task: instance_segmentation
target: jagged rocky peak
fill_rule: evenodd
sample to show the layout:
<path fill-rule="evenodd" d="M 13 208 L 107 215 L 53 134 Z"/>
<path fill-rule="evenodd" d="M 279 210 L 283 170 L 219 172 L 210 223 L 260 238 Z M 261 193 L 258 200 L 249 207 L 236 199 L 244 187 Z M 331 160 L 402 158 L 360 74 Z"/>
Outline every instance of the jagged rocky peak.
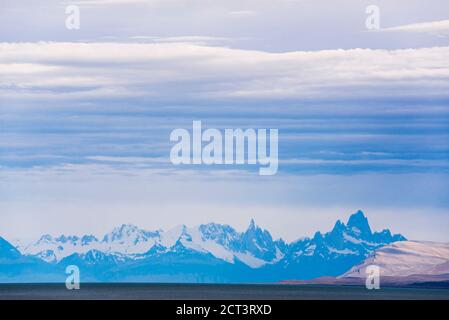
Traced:
<path fill-rule="evenodd" d="M 127 259 L 153 258 L 170 252 L 173 254 L 191 251 L 211 254 L 216 258 L 232 263 L 238 260 L 253 268 L 257 268 L 265 264 L 272 264 L 279 263 L 284 266 L 293 265 L 297 263 L 304 263 L 304 259 L 313 259 L 317 264 L 339 258 L 346 259 L 351 256 L 361 258 L 378 247 L 395 241 L 406 240 L 402 235 L 393 235 L 388 229 L 378 232 L 372 232 L 367 219 L 362 211 L 358 211 L 350 216 L 346 224 L 339 220 L 334 225 L 332 231 L 326 233 L 316 232 L 312 238 L 306 238 L 287 244 L 280 239 L 275 241 L 268 230 L 264 229 L 257 225 L 255 220 L 251 219 L 246 230 L 239 232 L 230 226 L 213 222 L 189 228 L 184 225 L 180 225 L 167 231 L 147 231 L 130 224 L 124 224 L 115 228 L 100 241 L 93 235 L 51 237 L 47 235 L 41 237 L 40 242 L 17 247 L 23 254 L 34 256 L 46 261 L 57 263 L 62 259 L 76 253 L 82 255 L 92 250 L 91 254 L 80 258 L 101 258 L 98 252 L 116 257 L 127 257 Z"/>
<path fill-rule="evenodd" d="M 344 223 L 342 222 L 340 221 L 342 220 L 337 220 L 332 231 L 340 231 L 345 229 L 346 227 Z"/>
<path fill-rule="evenodd" d="M 250 221 L 250 223 L 248 227 L 248 230 L 254 230 L 258 227 L 257 226 L 254 219 L 252 218 Z"/>
<path fill-rule="evenodd" d="M 140 229 L 136 226 L 131 224 L 123 224 L 120 226 L 115 228 L 109 233 L 104 236 L 103 241 L 104 242 L 110 242 L 119 241 L 128 238 L 133 238 L 134 240 L 138 239 L 142 240 L 147 237 L 146 236 L 146 232 Z"/>
<path fill-rule="evenodd" d="M 347 225 L 353 232 L 363 235 L 371 235 L 372 233 L 368 220 L 364 214 L 363 211 L 359 210 L 356 213 L 352 214 L 348 220 Z"/>
<path fill-rule="evenodd" d="M 255 237 L 261 239 L 272 241 L 272 239 L 271 235 L 267 230 L 263 229 L 257 225 L 254 219 L 251 219 L 250 223 L 248 227 L 243 236 Z"/>
<path fill-rule="evenodd" d="M 122 225 L 113 229 L 112 234 L 116 236 L 130 235 L 134 233 L 139 231 L 139 229 L 137 226 L 130 224 L 122 224 Z"/>
<path fill-rule="evenodd" d="M 38 243 L 42 244 L 43 243 L 50 243 L 54 241 L 53 237 L 51 235 L 47 234 L 43 235 L 42 235 L 37 242 Z"/>
<path fill-rule="evenodd" d="M 70 242 L 72 243 L 78 241 L 80 238 L 78 236 L 68 235 L 70 236 L 60 235 L 59 237 L 55 239 L 57 242 L 64 243 Z"/>
<path fill-rule="evenodd" d="M 241 250 L 250 252 L 256 257 L 265 260 L 270 261 L 275 259 L 278 253 L 278 247 L 277 243 L 273 241 L 273 239 L 271 235 L 268 231 L 261 228 L 255 223 L 254 219 L 251 219 L 250 223 L 246 231 L 242 234 L 241 241 Z"/>
<path fill-rule="evenodd" d="M 84 245 L 88 245 L 95 242 L 98 242 L 98 239 L 93 235 L 85 235 L 81 237 L 81 244 Z"/>
<path fill-rule="evenodd" d="M 199 226 L 199 230 L 201 234 L 202 240 L 212 240 L 222 245 L 230 246 L 234 242 L 238 240 L 239 236 L 237 232 L 230 226 L 225 224 L 209 223 L 207 224 L 203 224 Z"/>
<path fill-rule="evenodd" d="M 313 240 L 316 241 L 320 242 L 323 241 L 323 236 L 321 232 L 317 231 L 314 235 Z"/>

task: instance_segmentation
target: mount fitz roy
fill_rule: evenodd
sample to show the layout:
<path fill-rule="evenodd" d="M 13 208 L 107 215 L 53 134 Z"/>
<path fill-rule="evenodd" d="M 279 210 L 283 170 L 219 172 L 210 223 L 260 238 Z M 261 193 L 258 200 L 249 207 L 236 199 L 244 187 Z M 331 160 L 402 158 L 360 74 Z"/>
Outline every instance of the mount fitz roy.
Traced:
<path fill-rule="evenodd" d="M 66 277 L 65 268 L 69 265 L 77 265 L 80 269 L 83 282 L 181 282 L 197 283 L 212 282 L 216 283 L 275 282 L 290 279 L 310 279 L 325 276 L 337 276 L 342 274 L 363 261 L 375 250 L 393 242 L 406 240 L 401 234 L 392 235 L 388 229 L 378 232 L 372 232 L 367 219 L 361 210 L 351 215 L 346 224 L 339 220 L 330 232 L 324 233 L 316 232 L 312 238 L 304 238 L 288 244 L 281 239 L 274 240 L 268 231 L 261 228 L 252 220 L 246 231 L 238 232 L 229 225 L 211 223 L 189 228 L 183 225 L 168 231 L 146 231 L 132 225 L 122 225 L 100 239 L 91 235 L 54 237 L 46 235 L 31 243 L 23 243 L 19 241 L 11 243 L 0 237 L 0 282 L 64 282 Z"/>

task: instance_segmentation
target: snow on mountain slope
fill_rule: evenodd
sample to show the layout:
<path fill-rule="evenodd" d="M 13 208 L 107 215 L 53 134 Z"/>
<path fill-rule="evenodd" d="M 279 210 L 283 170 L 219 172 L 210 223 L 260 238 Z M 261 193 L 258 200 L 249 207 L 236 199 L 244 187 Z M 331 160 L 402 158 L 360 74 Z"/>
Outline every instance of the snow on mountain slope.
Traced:
<path fill-rule="evenodd" d="M 38 257 L 47 262 L 56 262 L 61 260 L 61 259 L 74 253 L 85 253 L 93 249 L 97 249 L 99 246 L 98 240 L 93 236 L 86 236 L 82 237 L 72 236 L 67 236 L 53 237 L 50 235 L 44 235 L 35 242 L 28 244 L 21 243 L 17 244 L 17 248 L 22 254 L 34 256 Z"/>
<path fill-rule="evenodd" d="M 197 227 L 188 229 L 189 239 L 182 239 L 182 244 L 188 248 L 198 251 L 209 252 L 215 257 L 231 263 L 233 263 L 238 260 L 253 268 L 257 268 L 266 264 L 276 262 L 279 258 L 283 256 L 276 244 L 266 230 L 263 231 L 255 225 L 254 221 L 251 221 L 249 228 L 246 232 L 241 234 L 237 232 L 231 227 L 227 225 L 222 225 L 211 223 Z M 249 241 L 253 243 L 257 244 L 257 238 L 253 237 L 248 240 L 248 230 L 254 230 L 257 229 L 262 233 L 268 234 L 266 241 L 262 245 L 257 246 L 257 250 L 245 246 L 245 241 Z M 270 252 L 272 246 L 277 254 L 272 257 L 260 257 L 259 251 L 264 252 Z"/>
<path fill-rule="evenodd" d="M 232 264 L 240 262 L 252 268 L 258 268 L 277 264 L 290 272 L 293 278 L 299 272 L 312 276 L 316 273 L 326 273 L 330 270 L 338 275 L 361 261 L 370 253 L 381 246 L 396 241 L 406 240 L 402 235 L 392 235 L 389 230 L 373 233 L 363 212 L 359 211 L 349 217 L 347 225 L 338 220 L 332 231 L 324 234 L 317 232 L 313 238 L 305 238 L 287 245 L 282 239 L 274 240 L 268 230 L 261 229 L 252 219 L 246 231 L 238 232 L 229 225 L 210 223 L 191 228 L 181 225 L 167 231 L 147 231 L 132 225 L 126 224 L 116 228 L 99 240 L 94 235 L 53 237 L 46 234 L 36 241 L 26 244 L 19 242 L 15 243 L 16 248 L 23 254 L 37 257 L 50 263 L 58 263 L 65 258 L 77 254 L 79 259 L 91 259 L 101 253 L 112 256 L 111 262 L 117 258 L 131 260 L 143 259 L 187 249 L 204 254 L 210 254 L 214 257 Z M 105 256 L 101 261 L 110 261 Z M 334 263 L 338 265 L 342 270 L 335 268 Z"/>
<path fill-rule="evenodd" d="M 350 256 L 366 256 L 374 250 L 380 247 L 393 242 L 406 240 L 402 235 L 398 234 L 394 235 L 387 229 L 377 232 L 372 232 L 367 219 L 361 210 L 351 215 L 346 225 L 339 220 L 335 223 L 334 227 L 331 231 L 326 233 L 316 232 L 313 238 L 303 238 L 291 244 L 286 254 L 286 263 L 302 262 L 305 257 L 314 257 L 318 259 L 332 260 L 333 257 Z"/>
<path fill-rule="evenodd" d="M 270 273 L 283 274 L 286 279 L 306 280 L 324 276 L 336 277 L 348 270 L 353 266 L 359 264 L 372 252 L 381 247 L 394 242 L 406 240 L 402 235 L 398 234 L 392 235 L 388 229 L 378 232 L 373 232 L 370 227 L 367 219 L 362 211 L 358 211 L 352 214 L 346 224 L 338 220 L 331 231 L 324 233 L 316 232 L 314 236 L 310 238 L 304 238 L 289 244 L 284 256 L 276 265 L 277 269 L 269 270 Z"/>
<path fill-rule="evenodd" d="M 247 231 L 243 233 L 238 232 L 230 226 L 211 223 L 191 228 L 181 225 L 167 231 L 146 231 L 132 225 L 123 225 L 106 234 L 101 241 L 92 235 L 82 237 L 74 236 L 67 236 L 53 237 L 46 234 L 36 241 L 28 244 L 20 242 L 15 243 L 16 247 L 22 254 L 34 256 L 51 263 L 56 263 L 76 253 L 84 258 L 91 251 L 137 259 L 144 257 L 153 247 L 160 253 L 171 251 L 180 243 L 186 248 L 203 253 L 209 253 L 219 259 L 232 263 L 238 260 L 252 267 L 259 267 L 265 264 L 275 262 L 282 258 L 285 245 L 282 240 L 274 241 L 268 231 L 260 229 L 253 220 Z"/>
<path fill-rule="evenodd" d="M 404 277 L 412 275 L 430 275 L 449 274 L 449 243 L 442 243 L 418 241 L 403 241 L 396 242 L 378 249 L 375 251 L 362 263 L 353 267 L 347 272 L 343 274 L 340 278 L 357 277 L 366 277 L 365 271 L 367 266 L 371 265 L 375 265 L 380 267 L 381 276 L 396 277 Z"/>
<path fill-rule="evenodd" d="M 182 242 L 184 246 L 191 249 L 204 252 L 208 252 L 217 258 L 221 259 L 228 262 L 233 263 L 234 261 L 234 252 L 227 247 L 225 243 L 220 242 L 217 238 L 213 239 L 208 238 L 203 234 L 202 229 L 204 232 L 204 226 L 199 226 L 201 227 L 192 228 L 188 231 L 191 237 L 188 241 L 184 240 Z M 217 225 L 217 231 L 216 235 L 219 235 L 218 230 L 222 226 L 218 227 Z"/>
<path fill-rule="evenodd" d="M 279 244 L 283 244 L 283 240 L 273 241 L 268 231 L 262 229 L 255 225 L 255 221 L 251 221 L 250 225 L 245 233 L 240 233 L 228 225 L 224 225 L 213 223 L 205 224 L 192 228 L 188 228 L 184 225 L 176 227 L 168 231 L 161 234 L 159 245 L 166 248 L 171 248 L 179 241 L 184 247 L 196 251 L 211 254 L 217 258 L 233 264 L 237 260 L 255 269 L 268 263 L 274 263 L 283 256 Z M 265 234 L 264 242 L 257 246 L 257 250 L 245 245 L 245 241 L 251 241 L 256 244 L 258 240 L 256 236 L 252 237 L 248 236 L 248 232 L 253 232 L 256 234 Z M 260 257 L 259 251 L 264 253 L 273 251 L 276 253 L 272 256 Z"/>
<path fill-rule="evenodd" d="M 110 233 L 106 234 L 97 247 L 98 250 L 108 253 L 131 254 L 141 254 L 146 252 L 151 249 L 155 243 L 159 241 L 160 237 L 160 231 L 146 231 L 132 225 L 126 224 L 116 228 Z"/>
<path fill-rule="evenodd" d="M 191 236 L 188 231 L 187 227 L 184 225 L 178 225 L 178 226 L 160 234 L 160 237 L 158 243 L 163 247 L 168 248 L 172 247 L 176 244 L 178 240 L 180 240 L 184 242 L 190 242 L 191 240 Z"/>
<path fill-rule="evenodd" d="M 92 250 L 98 251 L 111 254 L 141 254 L 147 252 L 159 239 L 159 231 L 144 231 L 132 225 L 123 225 L 116 228 L 111 232 L 105 235 L 101 241 L 92 235 L 86 235 L 81 237 L 75 236 L 66 236 L 54 237 L 50 235 L 44 235 L 36 241 L 26 244 L 19 242 L 15 243 L 16 247 L 22 254 L 36 256 L 47 262 L 58 262 L 64 258 L 76 253 L 81 254 L 85 254 Z"/>

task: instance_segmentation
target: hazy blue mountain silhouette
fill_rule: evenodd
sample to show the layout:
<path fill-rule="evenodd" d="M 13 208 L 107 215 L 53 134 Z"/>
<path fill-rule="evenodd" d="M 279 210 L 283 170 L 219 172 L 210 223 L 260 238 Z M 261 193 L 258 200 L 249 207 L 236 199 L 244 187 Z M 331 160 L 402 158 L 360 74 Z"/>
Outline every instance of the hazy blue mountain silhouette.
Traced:
<path fill-rule="evenodd" d="M 0 283 L 34 282 L 39 281 L 39 282 L 62 281 L 65 277 L 60 276 L 60 272 L 57 271 L 58 268 L 51 265 L 37 258 L 28 256 L 23 256 L 18 250 L 2 237 L 0 237 Z"/>

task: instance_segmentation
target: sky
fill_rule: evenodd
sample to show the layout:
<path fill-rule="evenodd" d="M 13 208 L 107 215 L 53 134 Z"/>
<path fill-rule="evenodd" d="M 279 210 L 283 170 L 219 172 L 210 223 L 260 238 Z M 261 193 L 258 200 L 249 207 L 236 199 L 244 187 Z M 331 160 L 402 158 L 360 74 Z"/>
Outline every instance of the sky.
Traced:
<path fill-rule="evenodd" d="M 0 12 L 0 236 L 7 238 L 37 237 L 42 234 L 102 234 L 123 223 L 132 223 L 146 229 L 168 229 L 180 224 L 191 226 L 214 221 L 244 230 L 252 218 L 276 237 L 292 240 L 331 229 L 337 219 L 346 220 L 350 214 L 360 209 L 366 213 L 374 229 L 389 228 L 411 239 L 449 242 L 449 5 L 447 1 L 274 0 L 152 0 L 18 1 L 2 0 Z M 258 175 L 258 166 L 173 166 L 170 161 L 170 132 L 177 128 L 191 129 L 193 120 L 201 120 L 204 128 L 275 128 L 279 130 L 279 169 L 277 175 L 266 177 Z M 80 10 L 80 30 L 67 30 L 65 7 L 76 4 Z M 366 27 L 368 5 L 379 7 L 380 29 L 373 30 Z"/>

